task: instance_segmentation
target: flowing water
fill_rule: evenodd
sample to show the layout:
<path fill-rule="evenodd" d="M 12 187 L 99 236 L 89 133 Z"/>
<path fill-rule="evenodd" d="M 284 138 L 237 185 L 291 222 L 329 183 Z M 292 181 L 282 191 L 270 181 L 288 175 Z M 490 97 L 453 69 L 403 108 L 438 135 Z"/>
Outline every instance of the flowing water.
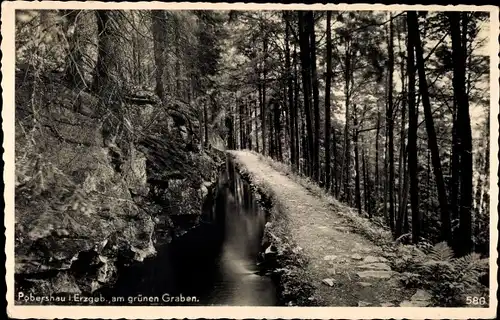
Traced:
<path fill-rule="evenodd" d="M 200 225 L 159 250 L 157 256 L 126 270 L 111 291 L 107 293 L 110 297 L 124 297 L 127 305 L 129 297 L 159 297 L 159 304 L 180 305 L 255 305 L 264 306 L 277 305 L 275 283 L 267 276 L 258 275 L 257 259 L 261 248 L 261 241 L 266 220 L 265 212 L 259 207 L 247 183 L 243 181 L 229 160 L 226 169 L 221 175 L 217 191 L 211 210 L 205 210 Z M 181 295 L 185 297 L 197 297 L 193 302 L 179 301 Z M 147 304 L 138 299 L 131 304 Z"/>

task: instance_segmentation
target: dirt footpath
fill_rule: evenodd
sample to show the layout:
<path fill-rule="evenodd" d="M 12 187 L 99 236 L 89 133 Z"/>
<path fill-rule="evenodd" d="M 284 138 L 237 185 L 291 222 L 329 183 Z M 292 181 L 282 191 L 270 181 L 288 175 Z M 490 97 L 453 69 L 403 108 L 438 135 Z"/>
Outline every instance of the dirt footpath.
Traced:
<path fill-rule="evenodd" d="M 280 205 L 280 213 L 288 215 L 289 225 L 289 230 L 294 241 L 308 258 L 309 262 L 305 267 L 307 273 L 311 275 L 312 284 L 315 288 L 314 298 L 322 305 L 329 306 L 426 306 L 430 298 L 426 292 L 420 290 L 416 293 L 408 290 L 397 280 L 398 274 L 392 270 L 383 254 L 381 248 L 359 234 L 354 233 L 349 221 L 334 211 L 331 206 L 322 199 L 312 194 L 306 189 L 260 160 L 257 155 L 246 151 L 231 151 L 237 162 L 244 167 L 251 174 L 254 185 L 264 184 L 274 192 L 276 200 Z"/>

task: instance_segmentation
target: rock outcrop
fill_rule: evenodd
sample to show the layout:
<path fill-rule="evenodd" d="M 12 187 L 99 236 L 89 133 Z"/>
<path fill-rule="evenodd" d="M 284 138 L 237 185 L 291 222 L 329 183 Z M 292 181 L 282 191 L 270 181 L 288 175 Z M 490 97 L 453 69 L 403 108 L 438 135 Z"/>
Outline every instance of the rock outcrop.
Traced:
<path fill-rule="evenodd" d="M 102 287 L 114 283 L 121 267 L 155 254 L 157 245 L 167 241 L 173 236 L 187 228 L 186 224 L 178 223 L 180 215 L 193 218 L 183 220 L 195 223 L 200 214 L 207 188 L 215 184 L 220 155 L 197 148 L 196 119 L 184 111 L 185 121 L 178 121 L 179 115 L 171 116 L 152 92 L 145 90 L 124 94 L 120 102 L 120 119 L 110 122 L 106 119 L 117 116 L 116 107 L 105 106 L 92 94 L 72 90 L 56 77 L 37 79 L 18 74 L 16 81 L 16 165 L 15 254 L 16 291 L 41 295 L 76 293 L 90 294 Z"/>

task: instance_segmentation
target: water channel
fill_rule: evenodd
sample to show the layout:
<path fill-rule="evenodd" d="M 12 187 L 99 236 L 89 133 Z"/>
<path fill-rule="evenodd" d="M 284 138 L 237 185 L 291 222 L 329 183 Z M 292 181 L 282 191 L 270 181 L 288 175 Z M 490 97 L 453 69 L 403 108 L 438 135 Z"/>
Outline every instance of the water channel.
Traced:
<path fill-rule="evenodd" d="M 160 297 L 159 305 L 228 305 L 245 306 L 249 305 L 270 306 L 277 304 L 276 287 L 269 276 L 259 275 L 258 260 L 266 217 L 266 213 L 260 208 L 247 182 L 242 179 L 228 159 L 225 171 L 220 176 L 216 193 L 210 210 L 204 210 L 201 224 L 180 237 L 174 238 L 171 243 L 160 249 L 155 257 L 124 271 L 115 285 L 107 294 L 112 296 L 133 297 Z M 143 305 L 139 300 L 131 304 Z"/>

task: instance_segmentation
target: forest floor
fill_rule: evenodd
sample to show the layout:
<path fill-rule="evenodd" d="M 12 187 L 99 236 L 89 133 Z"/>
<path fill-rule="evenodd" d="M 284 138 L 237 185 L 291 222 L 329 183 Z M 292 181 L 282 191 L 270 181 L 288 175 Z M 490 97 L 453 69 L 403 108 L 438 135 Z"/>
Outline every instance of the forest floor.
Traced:
<path fill-rule="evenodd" d="M 369 240 L 366 236 L 358 232 L 359 226 L 354 219 L 347 217 L 351 214 L 342 211 L 352 209 L 340 206 L 334 207 L 330 203 L 290 177 L 272 167 L 257 154 L 246 151 L 230 151 L 235 159 L 250 174 L 253 185 L 264 184 L 266 189 L 270 189 L 273 194 L 274 201 L 278 202 L 281 213 L 287 215 L 289 235 L 307 258 L 308 263 L 304 267 L 314 289 L 313 298 L 319 305 L 334 306 L 426 306 L 430 304 L 430 296 L 426 291 L 406 288 L 398 279 L 398 273 L 393 271 L 382 247 Z"/>

